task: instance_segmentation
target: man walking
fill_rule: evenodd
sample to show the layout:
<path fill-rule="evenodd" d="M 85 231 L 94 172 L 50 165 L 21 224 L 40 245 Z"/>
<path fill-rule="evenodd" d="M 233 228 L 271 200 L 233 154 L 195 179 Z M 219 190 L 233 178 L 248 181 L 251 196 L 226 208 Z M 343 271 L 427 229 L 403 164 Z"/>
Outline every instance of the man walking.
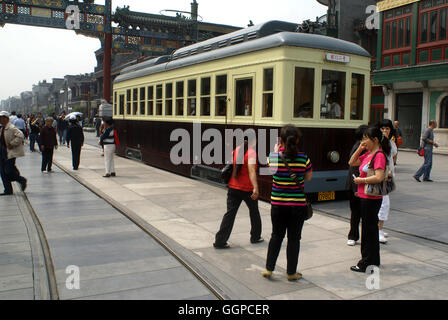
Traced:
<path fill-rule="evenodd" d="M 21 176 L 15 165 L 17 157 L 21 157 L 25 156 L 23 143 L 24 141 L 24 137 L 23 133 L 9 122 L 9 113 L 3 110 L 0 114 L 0 123 L 2 127 L 0 137 L 0 170 L 4 188 L 4 193 L 0 194 L 0 196 L 9 195 L 13 194 L 12 181 L 16 181 L 20 183 L 22 190 L 25 191 L 27 184 L 27 180 Z"/>
<path fill-rule="evenodd" d="M 54 149 L 58 146 L 56 134 L 56 130 L 53 126 L 53 118 L 46 118 L 46 125 L 41 129 L 39 142 L 42 152 L 42 160 L 41 171 L 44 172 L 45 170 L 49 173 L 52 172 L 52 165 Z"/>
<path fill-rule="evenodd" d="M 59 138 L 59 144 L 61 144 L 61 145 L 66 143 L 66 138 L 68 126 L 68 122 L 65 119 L 65 113 L 63 113 L 58 117 L 57 124 L 57 131 Z"/>
<path fill-rule="evenodd" d="M 14 123 L 10 122 L 18 129 L 21 130 L 25 137 L 27 137 L 26 128 L 27 130 L 26 123 L 23 119 L 21 114 L 20 113 L 17 117 L 17 118 Z"/>
<path fill-rule="evenodd" d="M 434 182 L 430 178 L 432 168 L 433 158 L 433 147 L 438 148 L 438 144 L 434 142 L 434 129 L 437 128 L 437 123 L 435 120 L 431 120 L 428 127 L 423 134 L 422 139 L 423 146 L 424 150 L 424 163 L 418 171 L 413 176 L 416 181 L 421 182 L 420 178 L 423 174 L 423 181 L 428 182 Z"/>
<path fill-rule="evenodd" d="M 84 143 L 84 137 L 83 130 L 79 124 L 78 120 L 75 118 L 70 119 L 70 124 L 67 133 L 67 147 L 71 148 L 70 147 L 71 143 L 72 156 L 72 160 L 73 170 L 78 170 L 80 162 L 81 149 Z"/>

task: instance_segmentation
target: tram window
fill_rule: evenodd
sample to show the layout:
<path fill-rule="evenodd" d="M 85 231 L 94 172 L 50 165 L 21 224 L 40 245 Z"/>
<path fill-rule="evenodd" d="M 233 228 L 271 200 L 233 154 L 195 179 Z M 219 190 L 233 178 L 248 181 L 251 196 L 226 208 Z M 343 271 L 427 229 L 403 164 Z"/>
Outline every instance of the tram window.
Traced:
<path fill-rule="evenodd" d="M 216 116 L 225 116 L 227 112 L 227 75 L 221 75 L 216 77 Z"/>
<path fill-rule="evenodd" d="M 184 114 L 184 82 L 182 81 L 176 83 L 176 116 L 183 116 Z"/>
<path fill-rule="evenodd" d="M 210 98 L 211 88 L 211 79 L 212 78 L 208 77 L 206 78 L 202 78 L 201 81 L 201 116 L 210 116 L 210 106 L 211 102 Z"/>
<path fill-rule="evenodd" d="M 268 68 L 270 69 L 264 69 L 263 86 L 263 112 L 262 116 L 265 117 L 272 117 L 273 115 L 273 78 L 274 74 L 272 68 Z"/>
<path fill-rule="evenodd" d="M 113 114 L 116 115 L 118 115 L 118 111 L 117 104 L 118 106 L 117 96 L 117 92 L 114 92 L 113 110 Z"/>
<path fill-rule="evenodd" d="M 252 97 L 253 79 L 241 79 L 236 81 L 235 100 L 235 116 L 252 116 Z"/>
<path fill-rule="evenodd" d="M 173 95 L 173 84 L 171 83 L 167 83 L 165 87 L 165 99 L 166 97 L 165 104 L 165 115 L 171 116 L 172 114 L 173 116 L 173 99 L 172 101 Z"/>
<path fill-rule="evenodd" d="M 148 100 L 147 115 L 153 115 L 154 113 L 154 88 L 153 86 L 149 86 L 148 89 Z"/>
<path fill-rule="evenodd" d="M 125 98 L 125 95 L 120 95 L 119 102 L 119 115 L 124 115 Z"/>
<path fill-rule="evenodd" d="M 196 108 L 197 100 L 196 96 L 197 88 L 197 81 L 195 80 L 189 80 L 188 83 L 188 88 L 187 113 L 188 116 L 196 116 Z"/>
<path fill-rule="evenodd" d="M 136 88 L 134 89 L 133 90 L 133 103 L 132 114 L 135 115 L 137 114 L 138 104 L 138 89 Z"/>
<path fill-rule="evenodd" d="M 162 115 L 163 103 L 163 86 L 161 85 L 157 85 L 156 88 L 156 115 L 160 116 Z"/>
<path fill-rule="evenodd" d="M 129 116 L 131 113 L 131 91 L 129 88 L 127 91 L 127 108 L 126 112 Z"/>
<path fill-rule="evenodd" d="M 140 115 L 145 115 L 146 101 L 146 91 L 144 87 L 142 88 L 140 88 Z"/>
<path fill-rule="evenodd" d="M 364 93 L 364 75 L 358 74 L 352 74 L 351 96 L 350 117 L 351 120 L 362 120 L 363 116 Z"/>
<path fill-rule="evenodd" d="M 322 101 L 321 110 L 321 118 L 326 119 L 344 119 L 344 113 L 345 91 L 346 76 L 345 72 L 323 70 L 322 75 L 322 93 L 321 91 L 322 96 L 321 103 Z"/>
<path fill-rule="evenodd" d="M 314 102 L 314 89 L 315 85 L 314 81 L 315 77 L 315 73 L 314 69 L 310 68 L 296 67 L 295 70 L 294 97 L 294 118 L 313 118 Z"/>

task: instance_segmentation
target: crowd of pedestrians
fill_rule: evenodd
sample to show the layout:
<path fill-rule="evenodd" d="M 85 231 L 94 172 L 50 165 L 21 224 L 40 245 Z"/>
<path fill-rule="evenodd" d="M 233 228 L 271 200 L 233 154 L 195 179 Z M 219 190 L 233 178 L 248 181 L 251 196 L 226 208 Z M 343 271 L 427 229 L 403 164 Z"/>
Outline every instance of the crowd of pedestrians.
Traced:
<path fill-rule="evenodd" d="M 397 142 L 400 146 L 403 142 L 402 134 L 398 123 L 385 119 L 373 126 L 362 125 L 355 132 L 355 142 L 349 156 L 349 169 L 346 186 L 349 194 L 351 217 L 347 245 L 355 246 L 357 241 L 361 240 L 361 258 L 356 265 L 350 266 L 351 271 L 364 273 L 371 266 L 379 267 L 381 263 L 380 254 L 380 243 L 386 243 L 388 234 L 382 230 L 390 212 L 390 200 L 389 193 L 394 190 L 395 168 L 398 152 Z M 269 156 L 268 164 L 272 172 L 271 212 L 272 232 L 267 251 L 266 268 L 262 273 L 263 277 L 271 279 L 283 240 L 287 234 L 286 255 L 287 259 L 286 278 L 290 281 L 298 280 L 303 276 L 297 269 L 300 251 L 300 242 L 304 222 L 307 218 L 307 202 L 303 183 L 312 179 L 312 159 L 298 148 L 299 142 L 303 139 L 300 130 L 291 124 L 282 128 L 279 141 L 274 150 Z M 227 209 L 215 238 L 214 248 L 219 249 L 231 248 L 228 242 L 239 206 L 243 200 L 249 208 L 251 225 L 250 240 L 253 244 L 261 242 L 261 222 L 257 201 L 259 194 L 256 173 L 257 157 L 254 144 L 245 143 L 234 150 L 232 175 L 228 184 Z M 438 146 L 434 141 L 433 129 L 438 126 L 435 121 L 431 121 L 430 125 L 423 135 L 422 142 L 425 149 L 425 163 L 414 177 L 418 182 L 421 175 L 425 174 L 425 181 L 429 181 L 432 159 L 432 148 Z M 372 192 L 371 185 L 378 193 Z M 359 228 L 361 223 L 361 233 Z"/>
<path fill-rule="evenodd" d="M 64 111 L 58 116 L 54 113 L 46 118 L 41 113 L 25 115 L 0 111 L 1 138 L 0 149 L 0 169 L 4 190 L 0 195 L 9 195 L 13 193 L 12 182 L 18 181 L 24 191 L 27 185 L 27 179 L 21 176 L 19 171 L 16 166 L 16 158 L 23 157 L 25 154 L 24 150 L 25 140 L 29 139 L 29 146 L 30 152 L 40 152 L 42 157 L 41 164 L 41 172 L 52 173 L 52 167 L 54 150 L 60 145 L 67 144 L 67 147 L 72 148 L 73 158 L 73 169 L 77 170 L 79 166 L 80 156 L 81 149 L 84 141 L 84 136 L 82 128 L 82 121 L 80 116 L 72 116 L 68 120 Z"/>
<path fill-rule="evenodd" d="M 368 186 L 383 185 L 385 181 L 393 182 L 398 151 L 397 142 L 403 143 L 398 124 L 386 119 L 373 126 L 362 125 L 355 132 L 355 142 L 349 154 L 349 168 L 346 186 L 348 191 L 351 215 L 347 244 L 352 247 L 361 239 L 361 259 L 349 269 L 355 272 L 366 272 L 369 266 L 380 266 L 380 243 L 387 243 L 387 233 L 382 229 L 390 214 L 390 200 L 389 193 L 394 189 L 372 193 Z M 293 125 L 287 125 L 281 129 L 279 141 L 268 159 L 268 165 L 272 173 L 271 210 L 272 232 L 267 249 L 266 268 L 262 273 L 263 277 L 270 279 L 274 271 L 284 238 L 287 236 L 286 256 L 287 260 L 286 278 L 290 281 L 300 280 L 302 276 L 298 269 L 302 231 L 307 215 L 308 204 L 304 189 L 304 182 L 312 180 L 313 172 L 312 159 L 299 149 L 299 144 L 303 138 L 300 130 Z M 84 135 L 79 116 L 66 119 L 65 113 L 44 119 L 42 114 L 23 116 L 1 111 L 0 116 L 1 131 L 0 152 L 0 168 L 4 191 L 1 195 L 8 195 L 13 193 L 11 181 L 17 181 L 24 191 L 27 186 L 27 179 L 21 176 L 16 166 L 16 158 L 24 156 L 24 141 L 28 136 L 30 143 L 30 152 L 36 152 L 35 146 L 36 142 L 42 155 L 41 172 L 52 172 L 53 152 L 58 146 L 66 144 L 72 150 L 72 163 L 74 171 L 79 169 L 81 149 L 84 143 Z M 262 223 L 258 206 L 259 190 L 257 179 L 257 164 L 256 141 L 245 140 L 243 144 L 234 149 L 232 173 L 228 182 L 227 207 L 213 245 L 217 249 L 226 249 L 231 247 L 228 243 L 240 205 L 244 201 L 249 210 L 251 228 L 250 233 L 250 243 L 255 244 L 263 242 L 262 233 Z M 99 143 L 104 149 L 105 165 L 105 179 L 116 176 L 114 157 L 116 149 L 119 144 L 118 135 L 111 119 L 97 126 Z M 438 146 L 434 139 L 433 131 L 438 123 L 432 120 L 422 136 L 422 146 L 425 151 L 425 160 L 423 165 L 413 177 L 418 182 L 423 174 L 425 181 L 431 182 L 430 175 L 432 164 L 432 148 Z"/>

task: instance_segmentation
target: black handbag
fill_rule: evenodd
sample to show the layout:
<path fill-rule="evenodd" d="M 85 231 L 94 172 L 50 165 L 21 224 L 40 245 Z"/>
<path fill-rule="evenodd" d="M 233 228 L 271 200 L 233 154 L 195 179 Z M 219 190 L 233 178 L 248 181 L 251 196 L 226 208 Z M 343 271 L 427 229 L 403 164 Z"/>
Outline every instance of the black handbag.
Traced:
<path fill-rule="evenodd" d="M 221 179 L 223 183 L 228 184 L 232 175 L 233 171 L 233 164 L 226 164 L 221 170 Z"/>
<path fill-rule="evenodd" d="M 305 193 L 304 188 L 300 182 L 296 175 L 291 169 L 288 164 L 283 154 L 284 153 L 279 152 L 280 156 L 282 160 L 289 172 L 290 176 L 296 183 L 301 188 L 301 192 L 305 195 L 306 203 L 305 217 L 305 221 L 311 219 L 313 215 L 313 209 L 311 203 L 308 199 Z"/>

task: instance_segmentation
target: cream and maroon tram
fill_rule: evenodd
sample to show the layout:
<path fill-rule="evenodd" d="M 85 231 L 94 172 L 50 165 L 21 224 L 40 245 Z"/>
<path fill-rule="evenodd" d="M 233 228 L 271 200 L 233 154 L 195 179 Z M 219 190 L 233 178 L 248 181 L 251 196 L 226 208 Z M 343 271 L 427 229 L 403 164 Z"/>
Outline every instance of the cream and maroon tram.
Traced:
<path fill-rule="evenodd" d="M 293 124 L 301 128 L 303 135 L 301 149 L 310 156 L 313 164 L 313 180 L 306 184 L 306 192 L 318 195 L 320 200 L 332 199 L 344 190 L 347 171 L 348 154 L 354 141 L 353 134 L 355 128 L 368 122 L 370 91 L 370 55 L 361 47 L 353 43 L 329 37 L 295 32 L 297 25 L 278 21 L 272 21 L 212 39 L 177 50 L 172 55 L 158 58 L 124 69 L 114 82 L 113 94 L 114 118 L 121 142 L 117 154 L 141 160 L 147 164 L 187 176 L 201 177 L 213 181 L 218 181 L 220 164 L 195 163 L 192 141 L 189 163 L 177 165 L 170 160 L 170 151 L 179 142 L 170 140 L 172 132 L 177 129 L 183 129 L 193 137 L 194 124 L 200 123 L 201 133 L 210 128 L 216 129 L 224 135 L 225 129 L 275 129 L 287 124 Z M 271 176 L 260 176 L 260 189 L 262 198 L 269 199 L 271 187 Z M 270 146 L 264 145 L 262 149 L 268 153 Z M 209 142 L 202 142 L 203 148 Z"/>

